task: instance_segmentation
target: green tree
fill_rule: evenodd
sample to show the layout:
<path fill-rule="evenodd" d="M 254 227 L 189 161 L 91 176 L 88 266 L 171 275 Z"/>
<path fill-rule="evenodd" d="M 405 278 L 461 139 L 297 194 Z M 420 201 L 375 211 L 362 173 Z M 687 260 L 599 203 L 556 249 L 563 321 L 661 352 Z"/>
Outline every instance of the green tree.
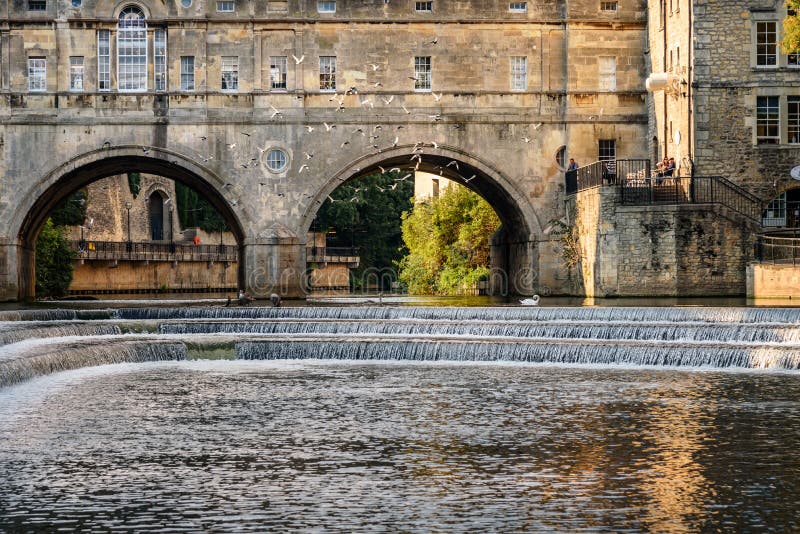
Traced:
<path fill-rule="evenodd" d="M 141 174 L 138 172 L 131 172 L 127 174 L 128 187 L 134 199 L 137 197 L 141 189 Z"/>
<path fill-rule="evenodd" d="M 222 216 L 205 197 L 201 196 L 198 192 L 180 182 L 175 182 L 176 199 L 178 216 L 181 228 L 198 227 L 207 232 L 219 232 L 227 230 L 227 225 L 225 220 Z"/>
<path fill-rule="evenodd" d="M 79 190 L 58 203 L 51 213 L 50 216 L 55 226 L 77 226 L 83 224 L 86 216 L 88 194 L 86 190 Z"/>
<path fill-rule="evenodd" d="M 786 0 L 785 4 L 788 10 L 788 16 L 783 20 L 784 32 L 784 36 L 781 44 L 784 52 L 789 53 L 800 52 L 800 19 L 797 17 L 800 12 L 800 0 Z"/>
<path fill-rule="evenodd" d="M 409 252 L 399 263 L 401 280 L 412 294 L 457 294 L 479 281 L 488 279 L 489 273 L 490 252 L 489 239 L 501 225 L 499 219 L 490 205 L 477 194 L 460 185 L 448 189 L 439 197 L 415 205 L 412 211 L 404 214 L 402 224 L 402 236 Z"/>
<path fill-rule="evenodd" d="M 72 262 L 75 257 L 64 234 L 63 227 L 54 225 L 53 220 L 49 218 L 40 232 L 36 244 L 35 262 L 36 276 L 36 297 L 59 297 L 65 295 L 73 277 L 73 267 Z"/>
<path fill-rule="evenodd" d="M 328 233 L 328 245 L 332 247 L 347 247 L 354 246 L 359 248 L 360 266 L 352 272 L 356 290 L 360 289 L 359 283 L 370 278 L 364 274 L 374 272 L 381 274 L 377 278 L 382 290 L 388 290 L 395 279 L 394 266 L 405 254 L 400 227 L 403 213 L 412 208 L 413 180 L 403 179 L 401 174 L 395 172 L 384 174 L 372 174 L 355 179 L 337 188 L 322 205 L 312 226 L 312 231 L 323 231 Z"/>

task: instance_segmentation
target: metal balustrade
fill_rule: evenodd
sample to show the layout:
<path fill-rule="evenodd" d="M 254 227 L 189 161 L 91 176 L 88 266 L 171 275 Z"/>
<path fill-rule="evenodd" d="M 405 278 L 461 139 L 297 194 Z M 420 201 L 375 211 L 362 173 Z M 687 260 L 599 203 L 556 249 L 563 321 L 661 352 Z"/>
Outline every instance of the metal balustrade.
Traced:
<path fill-rule="evenodd" d="M 70 247 L 78 259 L 102 261 L 202 261 L 225 262 L 237 262 L 239 254 L 237 245 L 203 245 L 168 243 L 142 242 L 123 242 L 84 240 L 70 241 Z"/>
<path fill-rule="evenodd" d="M 777 237 L 765 236 L 758 236 L 755 246 L 755 260 L 760 263 L 784 265 L 800 266 L 800 238 Z"/>

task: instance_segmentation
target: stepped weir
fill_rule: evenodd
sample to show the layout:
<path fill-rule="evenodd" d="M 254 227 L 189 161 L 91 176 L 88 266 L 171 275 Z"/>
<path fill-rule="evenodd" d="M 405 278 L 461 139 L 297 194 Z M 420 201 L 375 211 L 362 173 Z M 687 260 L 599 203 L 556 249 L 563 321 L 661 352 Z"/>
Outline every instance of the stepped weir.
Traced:
<path fill-rule="evenodd" d="M 524 307 L 462 308 L 399 307 L 313 307 L 261 308 L 185 307 L 181 308 L 133 308 L 94 310 L 25 310 L 0 313 L 0 386 L 15 384 L 30 378 L 63 370 L 112 363 L 215 358 L 250 359 L 424 360 L 534 362 L 539 363 L 765 369 L 800 369 L 800 316 L 795 309 L 769 308 L 658 308 L 638 307 L 612 308 Z"/>

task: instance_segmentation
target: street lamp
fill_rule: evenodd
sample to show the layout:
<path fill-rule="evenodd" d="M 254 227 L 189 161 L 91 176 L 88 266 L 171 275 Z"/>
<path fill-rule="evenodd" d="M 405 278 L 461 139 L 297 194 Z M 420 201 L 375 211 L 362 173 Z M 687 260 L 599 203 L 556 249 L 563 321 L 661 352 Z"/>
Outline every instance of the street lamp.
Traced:
<path fill-rule="evenodd" d="M 127 245 L 126 247 L 128 252 L 130 253 L 132 249 L 131 230 L 130 211 L 132 207 L 132 204 L 129 200 L 125 205 L 127 212 L 127 232 L 128 234 Z"/>

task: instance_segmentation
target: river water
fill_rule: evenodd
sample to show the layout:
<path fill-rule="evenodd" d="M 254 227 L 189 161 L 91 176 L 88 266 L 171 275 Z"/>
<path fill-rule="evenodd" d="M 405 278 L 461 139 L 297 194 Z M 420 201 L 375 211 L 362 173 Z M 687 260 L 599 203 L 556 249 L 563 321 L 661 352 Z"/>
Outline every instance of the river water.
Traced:
<path fill-rule="evenodd" d="M 532 531 L 593 532 L 799 531 L 800 520 L 800 374 L 793 371 L 725 371 L 497 363 L 330 362 L 310 361 L 200 361 L 113 365 L 59 373 L 0 390 L 0 531 L 47 528 L 185 531 Z"/>

